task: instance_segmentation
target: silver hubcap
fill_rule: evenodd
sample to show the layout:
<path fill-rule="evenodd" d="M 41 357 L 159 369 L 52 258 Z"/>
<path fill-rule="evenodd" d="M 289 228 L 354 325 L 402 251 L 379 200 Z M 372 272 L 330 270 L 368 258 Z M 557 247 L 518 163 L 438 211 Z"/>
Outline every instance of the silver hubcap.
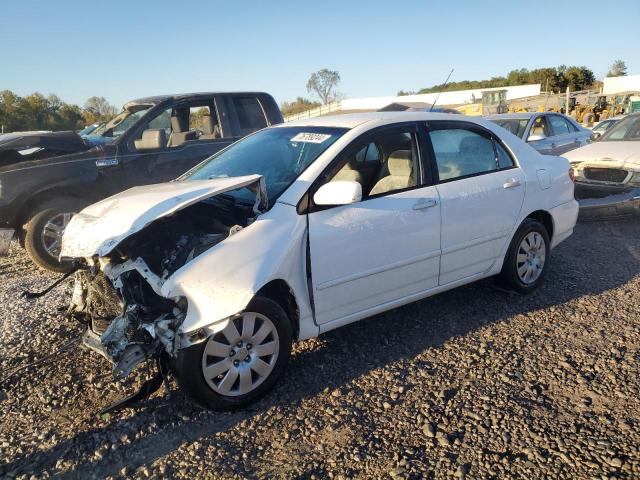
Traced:
<path fill-rule="evenodd" d="M 220 332 L 209 337 L 205 346 L 202 361 L 202 370 L 205 380 L 213 391 L 224 396 L 239 396 L 249 393 L 259 386 L 271 373 L 276 363 L 279 349 L 279 339 L 275 325 L 264 315 L 254 312 L 245 312 L 242 316 L 228 322 L 227 326 Z"/>
<path fill-rule="evenodd" d="M 541 234 L 537 232 L 529 232 L 523 239 L 518 249 L 517 257 L 516 261 L 517 265 L 517 272 L 520 280 L 526 284 L 532 284 L 539 278 L 543 271 L 546 257 L 546 248 L 544 240 Z"/>
<path fill-rule="evenodd" d="M 61 213 L 51 217 L 44 227 L 41 234 L 41 240 L 46 252 L 52 256 L 57 258 L 60 253 L 62 238 L 65 229 L 74 214 L 67 212 L 65 213 Z"/>

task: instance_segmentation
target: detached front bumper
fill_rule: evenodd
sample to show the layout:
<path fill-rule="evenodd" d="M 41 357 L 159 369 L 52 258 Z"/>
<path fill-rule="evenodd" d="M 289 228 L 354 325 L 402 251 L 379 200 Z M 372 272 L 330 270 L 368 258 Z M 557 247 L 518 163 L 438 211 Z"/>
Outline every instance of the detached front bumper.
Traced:
<path fill-rule="evenodd" d="M 582 186 L 579 199 L 580 211 L 579 216 L 581 220 L 586 220 L 607 217 L 614 217 L 636 213 L 640 214 L 640 187 L 633 188 L 622 192 L 619 188 L 604 191 L 600 188 Z M 588 189 L 593 188 L 593 195 L 588 195 Z"/>
<path fill-rule="evenodd" d="M 15 231 L 13 228 L 0 228 L 0 255 L 6 255 L 8 252 L 12 238 L 13 238 Z"/>

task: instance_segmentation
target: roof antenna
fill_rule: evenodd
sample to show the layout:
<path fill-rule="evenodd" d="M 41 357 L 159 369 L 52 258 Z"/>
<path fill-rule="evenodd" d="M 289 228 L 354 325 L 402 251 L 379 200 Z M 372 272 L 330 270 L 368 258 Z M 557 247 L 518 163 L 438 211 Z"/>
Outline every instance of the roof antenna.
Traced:
<path fill-rule="evenodd" d="M 449 74 L 444 83 L 441 89 L 438 93 L 435 100 L 432 105 L 429 111 L 430 112 L 432 111 L 436 104 L 438 100 L 440 95 L 445 88 L 451 76 L 454 71 L 454 69 L 452 69 Z"/>

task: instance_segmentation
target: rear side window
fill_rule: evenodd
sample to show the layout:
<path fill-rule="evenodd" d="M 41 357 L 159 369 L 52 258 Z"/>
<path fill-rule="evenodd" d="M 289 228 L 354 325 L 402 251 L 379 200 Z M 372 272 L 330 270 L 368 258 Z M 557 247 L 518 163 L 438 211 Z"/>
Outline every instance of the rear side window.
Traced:
<path fill-rule="evenodd" d="M 510 155 L 488 135 L 484 135 L 475 131 L 461 128 L 430 130 L 429 134 L 434 152 L 438 170 L 439 181 L 443 182 L 490 172 L 505 168 L 513 167 L 513 161 Z"/>
<path fill-rule="evenodd" d="M 567 123 L 563 118 L 556 115 L 551 115 L 548 117 L 552 133 L 553 136 L 560 135 L 564 135 L 573 132 L 572 131 Z"/>
<path fill-rule="evenodd" d="M 260 129 L 265 128 L 267 124 L 264 113 L 256 97 L 233 97 L 232 102 L 237 119 L 241 135 L 246 135 Z"/>

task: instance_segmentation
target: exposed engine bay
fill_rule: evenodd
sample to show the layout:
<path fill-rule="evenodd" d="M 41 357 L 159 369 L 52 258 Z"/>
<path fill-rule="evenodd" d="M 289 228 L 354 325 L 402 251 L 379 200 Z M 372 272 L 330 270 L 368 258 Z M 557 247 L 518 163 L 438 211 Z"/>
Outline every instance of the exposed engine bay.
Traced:
<path fill-rule="evenodd" d="M 105 257 L 83 259 L 81 268 L 75 273 L 75 282 L 69 314 L 89 327 L 83 338 L 84 344 L 115 363 L 113 374 L 116 379 L 129 375 L 137 365 L 146 360 L 163 356 L 175 357 L 180 347 L 178 329 L 186 316 L 187 303 L 185 298 L 164 298 L 160 292 L 162 285 L 170 276 L 184 265 L 248 225 L 256 218 L 256 212 L 253 205 L 236 203 L 231 196 L 220 195 L 203 200 L 168 216 L 157 219 L 142 230 L 125 239 Z"/>

